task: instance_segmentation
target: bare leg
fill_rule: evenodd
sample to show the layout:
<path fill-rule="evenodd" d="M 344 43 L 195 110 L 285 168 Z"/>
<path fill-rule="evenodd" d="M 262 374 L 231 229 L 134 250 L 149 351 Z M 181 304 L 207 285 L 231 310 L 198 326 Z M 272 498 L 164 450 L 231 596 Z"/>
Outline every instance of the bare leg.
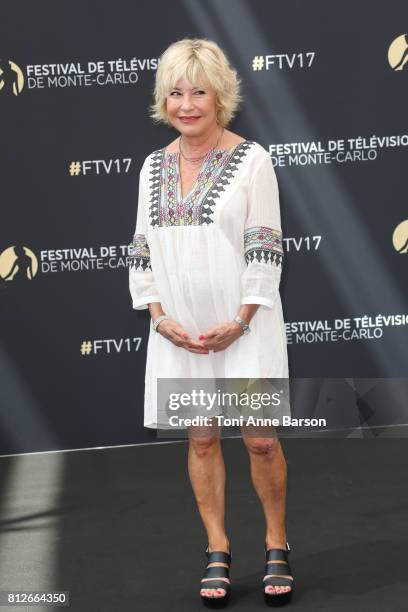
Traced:
<path fill-rule="evenodd" d="M 200 515 L 207 533 L 209 549 L 210 552 L 215 550 L 229 552 L 229 541 L 226 534 L 224 525 L 225 505 L 225 467 L 222 452 L 218 425 L 213 427 L 189 428 L 189 440 L 188 471 Z M 225 589 L 204 588 L 199 592 L 204 596 L 221 597 L 225 595 Z M 225 563 L 216 562 L 209 565 L 228 567 Z M 228 582 L 228 578 L 219 578 Z"/>
<path fill-rule="evenodd" d="M 262 505 L 266 522 L 266 531 L 265 540 L 267 548 L 281 548 L 286 549 L 286 529 L 285 525 L 287 468 L 285 459 L 279 439 L 273 427 L 258 427 L 244 426 L 242 430 L 244 441 L 249 453 L 251 477 L 254 486 Z M 290 590 L 290 586 L 267 586 L 264 590 L 268 593 L 283 593 Z"/>

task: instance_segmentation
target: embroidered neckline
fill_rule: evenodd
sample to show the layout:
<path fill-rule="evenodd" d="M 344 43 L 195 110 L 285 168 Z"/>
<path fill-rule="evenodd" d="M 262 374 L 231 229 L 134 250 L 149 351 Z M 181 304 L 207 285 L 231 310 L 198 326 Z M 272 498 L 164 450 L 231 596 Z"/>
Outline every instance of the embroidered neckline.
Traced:
<path fill-rule="evenodd" d="M 217 174 L 217 167 L 225 166 L 229 158 L 233 156 L 238 146 L 244 144 L 245 141 L 238 143 L 233 147 L 229 149 L 214 148 L 209 150 L 203 159 L 196 179 L 187 194 L 183 198 L 181 184 L 180 161 L 180 152 L 166 153 L 164 148 L 165 157 L 172 167 L 174 177 L 173 192 L 179 208 L 179 212 L 183 213 L 186 205 L 188 206 L 190 201 L 199 197 L 200 193 L 211 181 L 213 176 Z M 166 157 L 168 155 L 171 157 Z"/>
<path fill-rule="evenodd" d="M 180 152 L 166 153 L 164 147 L 153 152 L 149 174 L 149 222 L 152 227 L 161 227 L 183 225 L 200 225 L 213 223 L 214 210 L 216 202 L 231 182 L 251 147 L 256 144 L 254 141 L 246 140 L 237 144 L 231 149 L 212 149 L 204 160 L 195 184 L 185 198 L 181 200 L 179 194 L 179 179 L 178 174 L 179 166 L 177 157 Z"/>
<path fill-rule="evenodd" d="M 200 191 L 204 179 L 207 174 L 210 165 L 217 151 L 213 149 L 206 153 L 206 155 L 203 159 L 196 179 L 187 194 L 183 198 L 181 184 L 180 161 L 180 155 L 177 151 L 173 160 L 174 168 L 177 174 L 175 179 L 176 185 L 177 201 L 181 207 L 186 204 L 191 197 L 193 197 L 194 193 Z"/>

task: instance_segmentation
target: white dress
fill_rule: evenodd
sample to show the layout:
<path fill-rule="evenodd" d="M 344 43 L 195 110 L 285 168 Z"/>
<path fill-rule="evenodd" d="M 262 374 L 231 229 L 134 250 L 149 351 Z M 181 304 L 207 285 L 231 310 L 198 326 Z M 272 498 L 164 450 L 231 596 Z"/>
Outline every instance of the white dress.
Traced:
<path fill-rule="evenodd" d="M 237 315 L 241 304 L 260 304 L 250 323 L 251 332 L 241 336 L 223 351 L 195 354 L 175 345 L 153 329 L 151 321 L 147 350 L 145 381 L 144 427 L 157 428 L 157 378 L 288 378 L 287 344 L 279 288 L 283 257 L 281 223 L 278 185 L 270 154 L 258 143 L 247 139 L 229 150 L 213 149 L 204 159 L 196 182 L 187 196 L 182 200 L 179 173 L 179 152 L 167 153 L 163 147 L 147 156 L 140 172 L 136 229 L 129 250 L 129 285 L 133 309 L 146 309 L 149 302 L 160 302 L 165 313 L 180 324 L 196 342 L 199 334 L 222 322 L 230 321 Z"/>

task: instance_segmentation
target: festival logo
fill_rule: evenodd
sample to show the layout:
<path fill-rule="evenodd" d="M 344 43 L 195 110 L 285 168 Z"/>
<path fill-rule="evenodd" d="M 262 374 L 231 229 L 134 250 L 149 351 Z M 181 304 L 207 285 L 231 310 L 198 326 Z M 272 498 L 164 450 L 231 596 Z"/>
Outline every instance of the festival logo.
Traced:
<path fill-rule="evenodd" d="M 392 69 L 396 71 L 399 70 L 403 70 L 407 62 L 408 58 L 408 34 L 402 34 L 393 40 L 390 45 L 388 51 L 388 61 Z"/>
<path fill-rule="evenodd" d="M 32 280 L 38 272 L 38 261 L 36 255 L 26 246 L 18 245 L 14 245 L 7 248 L 0 254 L 0 282 L 20 280 Z"/>
<path fill-rule="evenodd" d="M 21 93 L 24 85 L 24 77 L 22 71 L 17 64 L 10 60 L 0 57 L 0 92 L 3 94 L 9 94 L 17 96 Z"/>
<path fill-rule="evenodd" d="M 392 238 L 393 245 L 396 251 L 401 254 L 408 254 L 408 219 L 401 222 L 394 230 Z"/>

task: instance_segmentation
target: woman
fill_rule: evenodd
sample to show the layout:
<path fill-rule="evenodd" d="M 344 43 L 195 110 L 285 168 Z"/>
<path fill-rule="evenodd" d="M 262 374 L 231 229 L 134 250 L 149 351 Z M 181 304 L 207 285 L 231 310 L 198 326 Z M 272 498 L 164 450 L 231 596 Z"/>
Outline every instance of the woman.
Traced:
<path fill-rule="evenodd" d="M 136 229 L 130 247 L 129 285 L 134 309 L 150 308 L 151 321 L 146 364 L 144 426 L 159 428 L 163 423 L 157 407 L 157 378 L 288 378 L 287 345 L 279 289 L 283 255 L 278 187 L 270 156 L 262 146 L 227 129 L 240 103 L 239 80 L 219 46 L 205 39 L 184 39 L 172 44 L 163 54 L 156 74 L 155 97 L 152 113 L 153 120 L 173 126 L 180 134 L 172 143 L 147 155 L 140 173 Z M 206 605 L 227 603 L 231 590 L 229 575 L 231 551 L 224 525 L 224 494 L 225 472 L 218 428 L 212 419 L 207 428 L 189 427 L 189 474 L 201 517 L 208 536 L 207 564 L 200 586 L 201 598 Z M 266 520 L 266 568 L 263 589 L 267 602 L 282 603 L 290 599 L 293 586 L 285 527 L 286 465 L 279 439 L 270 428 L 261 435 L 244 426 L 241 431 L 249 454 L 252 480 L 263 507 Z"/>

